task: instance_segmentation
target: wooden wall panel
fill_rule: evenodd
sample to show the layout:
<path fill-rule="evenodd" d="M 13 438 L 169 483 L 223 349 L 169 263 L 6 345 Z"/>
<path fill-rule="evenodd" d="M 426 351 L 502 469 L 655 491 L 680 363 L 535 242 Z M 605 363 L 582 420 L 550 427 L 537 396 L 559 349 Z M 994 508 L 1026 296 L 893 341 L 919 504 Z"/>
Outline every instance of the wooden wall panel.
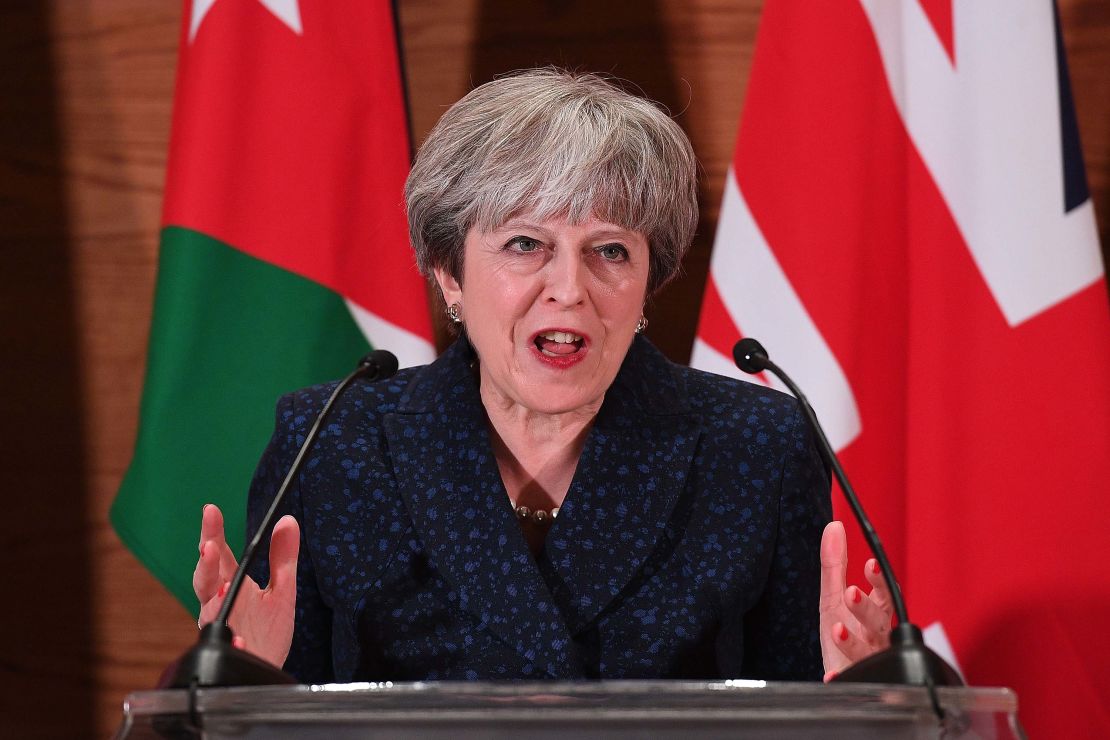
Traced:
<path fill-rule="evenodd" d="M 0 6 L 0 235 L 5 267 L 0 273 L 0 375 L 8 417 L 0 444 L 8 508 L 0 526 L 0 557 L 5 575 L 4 644 L 0 649 L 0 721 L 11 737 L 105 737 L 115 727 L 126 691 L 153 685 L 162 667 L 193 641 L 193 621 L 123 548 L 107 524 L 106 513 L 131 453 L 138 411 L 156 261 L 160 200 L 168 136 L 180 6 L 176 0 L 54 0 L 43 3 L 6 3 Z M 683 278 L 650 306 L 651 335 L 673 358 L 685 360 L 691 344 L 723 182 L 739 116 L 761 5 L 760 0 L 532 0 L 400 0 L 415 139 L 420 142 L 442 110 L 476 83 L 513 68 L 546 62 L 607 72 L 630 80 L 671 109 L 692 138 L 704 168 L 702 223 Z M 1061 11 L 1087 164 L 1104 244 L 1110 244 L 1110 5 L 1101 0 L 1062 0 Z"/>
<path fill-rule="evenodd" d="M 5 262 L 17 268 L 3 276 L 5 409 L 14 402 L 17 423 L 4 424 L 3 459 L 7 496 L 17 514 L 5 517 L 0 550 L 8 574 L 4 618 L 11 619 L 0 662 L 0 697 L 19 703 L 0 712 L 8 737 L 107 737 L 119 720 L 121 699 L 129 688 L 152 685 L 163 665 L 192 640 L 193 620 L 122 547 L 107 523 L 107 510 L 131 455 L 143 372 L 157 252 L 157 235 L 172 96 L 179 8 L 177 2 L 111 0 L 102 2 L 5 3 L 0 11 L 0 47 L 4 80 L 0 136 L 0 205 Z"/>

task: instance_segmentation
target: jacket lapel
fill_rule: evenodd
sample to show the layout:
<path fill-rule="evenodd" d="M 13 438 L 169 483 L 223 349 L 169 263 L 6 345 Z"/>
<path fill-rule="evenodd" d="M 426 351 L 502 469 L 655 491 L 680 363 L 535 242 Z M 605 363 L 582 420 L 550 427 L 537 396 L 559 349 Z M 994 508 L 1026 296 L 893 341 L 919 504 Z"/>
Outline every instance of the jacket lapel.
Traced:
<path fill-rule="evenodd" d="M 686 484 L 700 436 L 700 422 L 686 404 L 684 389 L 665 358 L 645 340 L 637 339 L 608 393 L 589 436 L 567 497 L 547 538 L 545 553 L 561 582 L 550 584 L 573 635 L 589 625 L 614 599 L 631 586 L 663 538 L 677 539 L 681 535 L 673 530 L 673 514 Z"/>
<path fill-rule="evenodd" d="M 384 426 L 399 489 L 434 566 L 456 587 L 460 605 L 476 616 L 483 627 L 495 633 L 527 662 L 554 678 L 572 678 L 580 675 L 571 658 L 573 649 L 567 627 L 532 558 L 511 508 L 492 451 L 486 418 L 469 365 L 472 357 L 468 342 L 460 340 L 411 382 L 395 413 L 385 415 Z"/>

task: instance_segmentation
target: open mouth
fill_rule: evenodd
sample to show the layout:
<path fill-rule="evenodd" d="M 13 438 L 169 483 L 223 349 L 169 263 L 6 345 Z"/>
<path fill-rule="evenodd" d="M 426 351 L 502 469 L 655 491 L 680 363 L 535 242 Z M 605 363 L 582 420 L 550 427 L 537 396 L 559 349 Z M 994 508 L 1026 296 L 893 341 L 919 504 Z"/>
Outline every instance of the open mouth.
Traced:
<path fill-rule="evenodd" d="M 573 333 L 561 331 L 546 331 L 537 335 L 534 340 L 536 346 L 542 354 L 552 357 L 563 357 L 575 354 L 581 350 L 584 345 L 584 337 Z"/>

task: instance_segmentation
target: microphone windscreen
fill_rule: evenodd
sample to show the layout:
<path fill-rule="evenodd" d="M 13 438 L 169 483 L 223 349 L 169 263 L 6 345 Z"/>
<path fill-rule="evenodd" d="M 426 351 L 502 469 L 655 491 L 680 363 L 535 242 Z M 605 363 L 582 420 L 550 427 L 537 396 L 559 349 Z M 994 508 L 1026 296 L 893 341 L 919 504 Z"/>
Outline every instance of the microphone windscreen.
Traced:
<path fill-rule="evenodd" d="M 735 344 L 733 350 L 733 358 L 738 368 L 749 374 L 757 374 L 766 368 L 765 362 L 768 358 L 768 354 L 759 341 L 750 337 L 745 337 Z"/>
<path fill-rule="evenodd" d="M 362 358 L 359 365 L 366 370 L 370 379 L 379 380 L 391 377 L 397 372 L 399 365 L 397 357 L 387 350 L 379 349 L 371 352 Z"/>

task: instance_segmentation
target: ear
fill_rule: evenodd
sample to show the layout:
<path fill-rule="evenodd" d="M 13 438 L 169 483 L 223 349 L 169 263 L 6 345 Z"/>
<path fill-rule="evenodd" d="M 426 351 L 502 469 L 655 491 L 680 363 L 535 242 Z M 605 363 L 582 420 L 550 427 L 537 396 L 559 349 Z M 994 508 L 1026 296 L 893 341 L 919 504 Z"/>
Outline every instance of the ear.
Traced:
<path fill-rule="evenodd" d="M 449 306 L 455 303 L 461 303 L 462 295 L 462 289 L 460 284 L 456 278 L 444 267 L 437 267 L 433 269 L 434 276 L 439 287 L 446 305 Z"/>

